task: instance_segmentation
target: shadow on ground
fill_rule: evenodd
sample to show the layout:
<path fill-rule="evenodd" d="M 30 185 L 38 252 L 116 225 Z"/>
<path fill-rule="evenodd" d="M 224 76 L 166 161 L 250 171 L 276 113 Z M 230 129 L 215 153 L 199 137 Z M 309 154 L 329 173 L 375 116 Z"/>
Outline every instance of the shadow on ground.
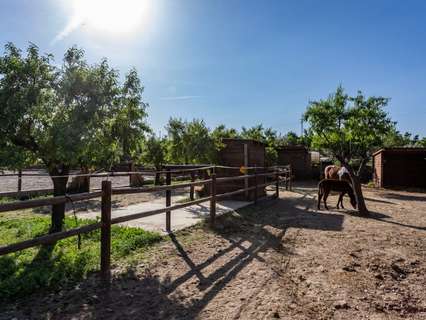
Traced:
<path fill-rule="evenodd" d="M 419 201 L 426 202 L 426 193 L 425 193 L 422 195 L 405 194 L 401 194 L 390 192 L 386 192 L 381 195 L 385 198 L 397 200 L 408 201 Z"/>
<path fill-rule="evenodd" d="M 48 313 L 53 319 L 67 319 L 82 314 L 89 314 L 91 318 L 123 318 L 164 319 L 174 318 L 183 319 L 193 319 L 253 261 L 263 264 L 268 268 L 272 268 L 270 261 L 265 260 L 264 253 L 268 251 L 272 257 L 284 258 L 292 255 L 292 243 L 286 243 L 283 239 L 289 228 L 303 228 L 319 230 L 341 231 L 345 215 L 333 213 L 323 213 L 312 210 L 316 203 L 315 199 L 306 192 L 301 198 L 266 200 L 217 218 L 215 228 L 211 229 L 206 225 L 202 227 L 212 237 L 228 244 L 219 250 L 212 248 L 209 257 L 195 263 L 194 252 L 185 246 L 183 236 L 170 234 L 171 242 L 178 254 L 177 260 L 181 267 L 182 272 L 177 271 L 173 278 L 152 273 L 148 267 L 142 271 L 131 268 L 119 276 L 114 277 L 108 290 L 95 275 L 81 283 L 76 290 L 64 290 L 60 297 L 52 298 L 50 302 L 33 304 L 23 300 L 15 306 L 15 310 L 4 315 L 10 315 L 18 313 L 24 317 L 32 317 L 37 318 Z M 187 284 L 196 279 L 196 295 L 179 300 L 179 288 Z M 280 274 L 285 274 L 285 270 L 277 270 Z M 210 272 L 202 272 L 209 266 Z"/>

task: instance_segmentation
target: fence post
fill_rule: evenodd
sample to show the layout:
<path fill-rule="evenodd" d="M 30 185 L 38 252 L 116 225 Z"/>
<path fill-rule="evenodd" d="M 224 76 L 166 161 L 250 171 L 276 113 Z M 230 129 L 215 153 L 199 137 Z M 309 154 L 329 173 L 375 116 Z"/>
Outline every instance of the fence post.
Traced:
<path fill-rule="evenodd" d="M 278 179 L 280 179 L 279 174 L 279 172 L 276 168 L 276 198 L 279 198 L 279 184 L 280 180 Z"/>
<path fill-rule="evenodd" d="M 194 186 L 190 186 L 190 199 L 191 201 L 194 200 Z M 191 182 L 195 182 L 195 172 L 193 171 L 190 172 L 191 178 Z"/>
<path fill-rule="evenodd" d="M 211 226 L 214 226 L 215 222 L 216 212 L 216 173 L 213 167 L 214 172 L 211 174 L 211 191 L 210 210 L 210 220 Z"/>
<path fill-rule="evenodd" d="M 258 194 L 258 184 L 257 173 L 257 169 L 255 166 L 254 171 L 255 188 L 254 191 L 254 203 L 257 204 Z"/>
<path fill-rule="evenodd" d="M 19 194 L 22 190 L 22 169 L 19 169 L 18 174 L 18 192 Z"/>
<path fill-rule="evenodd" d="M 166 230 L 167 232 L 171 232 L 171 211 L 166 211 Z M 171 190 L 166 190 L 166 207 L 170 207 L 171 205 Z M 171 185 L 171 173 L 169 168 L 168 167 L 166 174 L 166 185 Z"/>
<path fill-rule="evenodd" d="M 111 193 L 112 195 L 111 181 L 102 181 L 102 191 L 101 214 L 101 272 L 101 276 L 104 281 L 109 283 L 110 279 L 110 271 L 111 249 Z"/>

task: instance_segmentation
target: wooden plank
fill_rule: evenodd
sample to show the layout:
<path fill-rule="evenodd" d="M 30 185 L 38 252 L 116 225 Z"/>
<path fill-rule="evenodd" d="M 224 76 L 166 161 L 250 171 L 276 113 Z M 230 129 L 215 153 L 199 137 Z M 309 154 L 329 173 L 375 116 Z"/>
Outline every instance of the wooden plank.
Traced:
<path fill-rule="evenodd" d="M 190 200 L 194 200 L 194 185 L 191 185 L 190 188 Z M 195 182 L 195 172 L 191 171 L 190 175 L 191 177 L 191 181 L 192 183 Z"/>
<path fill-rule="evenodd" d="M 255 185 L 254 194 L 254 203 L 257 204 L 258 194 L 258 186 L 257 171 L 255 168 L 254 171 L 255 169 L 254 174 L 254 181 L 255 179 L 254 183 Z"/>
<path fill-rule="evenodd" d="M 18 190 L 17 190 L 19 194 L 22 190 L 22 170 L 20 169 L 18 173 Z"/>
<path fill-rule="evenodd" d="M 154 215 L 163 213 L 167 211 L 172 211 L 199 204 L 205 202 L 210 201 L 211 197 L 209 196 L 192 201 L 172 206 L 144 212 L 132 214 L 124 216 L 112 218 L 111 220 L 111 224 L 116 224 L 125 222 Z"/>
<path fill-rule="evenodd" d="M 23 250 L 32 247 L 45 244 L 53 243 L 59 240 L 67 238 L 73 236 L 90 232 L 100 228 L 101 224 L 100 222 L 81 227 L 51 234 L 46 235 L 35 238 L 10 245 L 6 246 L 0 247 L 0 256 L 3 255 Z"/>
<path fill-rule="evenodd" d="M 248 151 L 248 144 L 246 143 L 244 143 L 244 166 L 246 169 L 249 165 L 249 161 L 248 156 L 249 158 Z M 246 178 L 244 180 L 244 188 L 246 189 L 245 194 L 246 199 L 248 200 L 249 196 L 249 192 L 247 189 L 249 186 L 249 180 L 250 179 Z"/>
<path fill-rule="evenodd" d="M 101 250 L 100 254 L 101 258 L 101 276 L 104 281 L 109 283 L 111 274 L 110 270 L 111 258 L 111 196 L 112 192 L 111 181 L 102 181 L 102 193 L 101 216 Z"/>
<path fill-rule="evenodd" d="M 167 211 L 166 212 L 166 230 L 167 232 L 171 232 L 171 211 L 169 210 Z M 166 191 L 166 207 L 170 207 L 171 205 L 171 191 L 172 190 L 168 189 Z M 166 185 L 171 185 L 171 174 L 170 170 L 167 170 L 166 177 Z"/>
<path fill-rule="evenodd" d="M 173 185 L 169 185 L 150 187 L 146 187 L 136 188 L 128 187 L 117 189 L 113 189 L 112 193 L 113 195 L 124 194 L 142 193 L 163 191 L 172 190 L 188 187 L 202 185 L 209 183 L 211 183 L 211 179 L 205 179 L 207 180 L 203 180 L 192 182 L 175 184 Z"/>
<path fill-rule="evenodd" d="M 280 188 L 279 184 L 280 180 L 279 173 L 277 170 L 276 175 L 276 198 L 279 198 L 279 186 Z"/>
<path fill-rule="evenodd" d="M 212 181 L 210 190 L 211 190 L 210 210 L 210 222 L 211 226 L 214 226 L 215 222 L 216 214 L 216 173 L 212 173 L 211 177 Z"/>
<path fill-rule="evenodd" d="M 236 190 L 231 192 L 225 193 L 220 194 L 216 195 L 216 199 L 222 199 L 230 196 L 235 195 L 242 193 L 245 193 L 247 191 L 252 190 L 256 187 L 250 187 L 246 189 L 245 188 Z"/>
<path fill-rule="evenodd" d="M 64 196 L 50 197 L 51 198 L 29 200 L 25 201 L 15 202 L 3 204 L 0 205 L 0 212 L 12 211 L 17 210 L 32 208 L 56 204 L 86 200 L 100 197 L 102 194 L 102 192 L 93 192 L 91 193 L 84 193 Z"/>

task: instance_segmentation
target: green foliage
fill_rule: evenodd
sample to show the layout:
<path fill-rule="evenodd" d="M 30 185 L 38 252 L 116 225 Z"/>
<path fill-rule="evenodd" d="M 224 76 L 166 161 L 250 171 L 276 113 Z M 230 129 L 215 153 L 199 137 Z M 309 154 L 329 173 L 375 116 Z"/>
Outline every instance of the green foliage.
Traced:
<path fill-rule="evenodd" d="M 57 242 L 54 247 L 50 246 L 31 248 L 12 254 L 0 257 L 0 302 L 27 296 L 39 290 L 56 289 L 73 284 L 87 276 L 88 273 L 98 270 L 100 261 L 99 250 L 100 232 L 96 231 L 82 236 L 82 245 L 79 251 L 76 237 L 68 238 Z M 112 261 L 122 259 L 137 250 L 142 250 L 161 240 L 161 236 L 156 233 L 148 232 L 141 229 L 112 226 Z M 25 217 L 27 218 L 0 219 L 0 246 L 36 237 L 47 233 L 49 229 L 49 219 L 45 217 Z M 65 218 L 66 229 L 77 227 L 73 218 Z M 88 220 L 79 220 L 77 224 L 81 225 L 95 222 Z"/>
<path fill-rule="evenodd" d="M 12 145 L 14 154 L 10 159 L 21 158 L 18 163 L 40 158 L 49 170 L 61 167 L 105 165 L 113 163 L 125 154 L 131 153 L 142 133 L 148 129 L 143 119 L 146 117 L 145 106 L 141 99 L 143 88 L 135 70 L 131 70 L 127 75 L 123 85 L 120 85 L 118 72 L 110 67 L 106 59 L 101 60 L 98 64 L 90 65 L 86 62 L 83 51 L 75 47 L 70 48 L 65 54 L 61 68 L 54 66 L 52 55 L 41 55 L 37 46 L 30 44 L 25 56 L 12 43 L 5 45 L 4 55 L 0 57 L 0 133 L 3 137 L 0 152 L 6 153 Z"/>
<path fill-rule="evenodd" d="M 421 140 L 420 140 L 418 135 L 412 135 L 411 133 L 407 132 L 403 134 L 396 130 L 397 129 L 393 129 L 385 136 L 383 144 L 384 147 L 422 147 L 422 143 L 426 141 L 426 137 Z"/>
<path fill-rule="evenodd" d="M 210 131 L 205 124 L 203 120 L 194 119 L 190 122 L 175 118 L 171 118 L 166 128 L 168 133 L 167 146 L 168 154 L 166 159 L 170 162 L 189 164 L 211 163 L 215 162 L 217 154 L 214 141 L 210 135 Z"/>
<path fill-rule="evenodd" d="M 236 138 L 238 135 L 238 131 L 232 128 L 226 128 L 226 126 L 222 124 L 219 124 L 211 133 L 211 138 L 213 139 L 215 147 L 216 150 L 219 151 L 225 147 L 225 146 L 222 141 L 223 139 L 228 138 Z"/>
<path fill-rule="evenodd" d="M 264 129 L 263 125 L 259 124 L 250 128 L 243 127 L 240 135 L 242 139 L 250 139 L 261 142 L 265 144 L 265 153 L 266 151 L 265 159 L 266 165 L 269 166 L 275 165 L 277 163 L 278 155 L 277 149 L 281 144 L 281 139 L 275 130 L 271 128 Z"/>
<path fill-rule="evenodd" d="M 61 68 L 54 66 L 52 55 L 41 55 L 37 46 L 30 44 L 25 55 L 11 43 L 5 45 L 5 52 L 0 58 L 0 134 L 2 138 L 0 145 L 0 155 L 8 159 L 3 165 L 21 167 L 36 159 L 40 159 L 46 167 L 51 176 L 67 175 L 71 167 L 80 167 L 86 169 L 96 166 L 109 167 L 120 159 L 129 157 L 138 152 L 139 140 L 143 138 L 143 133 L 149 129 L 144 121 L 146 105 L 142 101 L 143 87 L 135 70 L 131 70 L 126 76 L 123 86 L 119 83 L 119 73 L 110 67 L 106 59 L 102 59 L 98 64 L 90 65 L 85 60 L 84 51 L 75 47 L 70 48 L 65 54 Z M 64 205 L 52 206 L 52 230 L 61 230 L 64 213 Z M 65 194 L 68 178 L 53 180 L 55 196 Z"/>
<path fill-rule="evenodd" d="M 344 91 L 342 87 L 338 87 L 335 93 L 326 98 L 328 99 L 311 102 L 306 111 L 304 116 L 305 120 L 309 123 L 313 146 L 332 155 L 342 162 L 348 163 L 354 158 L 367 159 L 375 149 L 382 146 L 384 138 L 394 126 L 394 124 L 383 109 L 388 104 L 388 99 L 381 97 L 371 97 L 365 98 L 360 91 L 355 97 L 349 97 Z"/>
<path fill-rule="evenodd" d="M 123 86 L 121 89 L 121 94 L 118 100 L 117 115 L 114 122 L 113 131 L 116 137 L 122 143 L 122 158 L 125 160 L 135 159 L 139 157 L 142 151 L 141 144 L 142 139 L 146 133 L 151 131 L 145 120 L 147 116 L 146 108 L 149 106 L 142 101 L 142 94 L 144 90 L 136 70 L 132 69 L 126 76 Z"/>
<path fill-rule="evenodd" d="M 165 163 L 166 155 L 166 140 L 155 136 L 156 135 L 151 135 L 144 144 L 142 156 L 142 162 L 155 166 L 156 170 L 161 170 L 162 165 Z"/>

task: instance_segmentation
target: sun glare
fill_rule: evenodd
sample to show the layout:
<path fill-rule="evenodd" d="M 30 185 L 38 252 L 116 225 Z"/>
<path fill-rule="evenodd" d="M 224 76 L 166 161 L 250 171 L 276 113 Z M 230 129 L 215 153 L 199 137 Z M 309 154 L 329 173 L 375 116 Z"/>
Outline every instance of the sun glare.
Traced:
<path fill-rule="evenodd" d="M 149 16 L 149 4 L 147 0 L 74 0 L 73 4 L 74 14 L 78 21 L 84 25 L 91 28 L 110 33 L 116 33 L 120 34 L 125 33 L 129 33 L 135 30 L 139 27 L 145 24 Z"/>

